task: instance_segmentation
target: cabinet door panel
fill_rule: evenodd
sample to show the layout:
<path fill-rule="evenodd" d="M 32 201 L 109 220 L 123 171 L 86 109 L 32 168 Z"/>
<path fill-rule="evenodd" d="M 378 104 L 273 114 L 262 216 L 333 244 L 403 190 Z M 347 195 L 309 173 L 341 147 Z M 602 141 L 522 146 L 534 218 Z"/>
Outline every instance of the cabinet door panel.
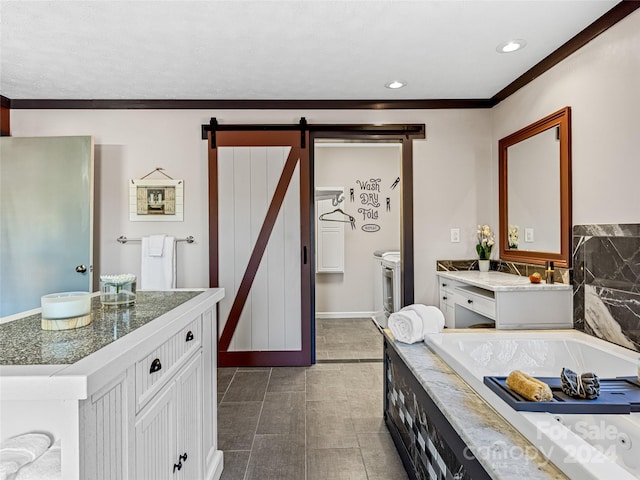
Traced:
<path fill-rule="evenodd" d="M 175 383 L 171 383 L 138 417 L 135 428 L 136 462 L 136 480 L 154 480 L 175 479 L 173 472 L 173 465 L 178 463 L 176 428 L 176 388 Z"/>
<path fill-rule="evenodd" d="M 203 410 L 202 401 L 203 397 L 202 386 L 202 375 L 203 369 L 202 354 L 198 354 L 185 368 L 183 372 L 176 381 L 177 385 L 178 409 L 177 415 L 178 425 L 178 455 L 187 454 L 187 460 L 182 462 L 183 464 L 179 478 L 185 480 L 203 478 L 201 469 L 202 463 L 202 428 Z"/>

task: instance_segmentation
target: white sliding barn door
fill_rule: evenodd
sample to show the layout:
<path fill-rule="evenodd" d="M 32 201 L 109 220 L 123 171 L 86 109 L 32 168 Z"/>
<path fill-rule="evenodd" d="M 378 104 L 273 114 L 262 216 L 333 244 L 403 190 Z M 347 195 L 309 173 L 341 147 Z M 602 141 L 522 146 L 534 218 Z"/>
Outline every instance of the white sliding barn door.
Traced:
<path fill-rule="evenodd" d="M 300 189 L 299 166 L 296 166 L 276 221 L 231 342 L 229 351 L 256 351 L 301 350 L 301 338 L 300 253 L 300 208 L 299 201 Z M 291 147 L 218 147 L 219 212 L 219 283 L 229 292 L 220 303 L 220 334 L 224 328 L 243 277 L 287 158 Z"/>
<path fill-rule="evenodd" d="M 309 155 L 299 131 L 272 131 L 262 132 L 227 131 L 215 133 L 215 145 L 211 137 L 209 161 L 211 285 L 226 288 L 225 298 L 219 305 L 219 320 L 218 329 L 220 366 L 246 366 L 309 365 L 311 361 L 311 264 L 309 260 L 310 224 L 310 193 Z"/>

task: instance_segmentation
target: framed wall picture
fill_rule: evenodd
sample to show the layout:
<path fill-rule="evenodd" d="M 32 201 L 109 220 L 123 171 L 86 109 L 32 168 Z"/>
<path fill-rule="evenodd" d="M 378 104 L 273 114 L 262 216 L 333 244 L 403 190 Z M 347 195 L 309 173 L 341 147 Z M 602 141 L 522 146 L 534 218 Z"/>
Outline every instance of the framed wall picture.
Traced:
<path fill-rule="evenodd" d="M 156 179 L 140 179 L 136 180 L 131 180 L 129 191 L 129 207 L 130 221 L 183 221 L 183 188 L 184 184 L 182 180 Z"/>

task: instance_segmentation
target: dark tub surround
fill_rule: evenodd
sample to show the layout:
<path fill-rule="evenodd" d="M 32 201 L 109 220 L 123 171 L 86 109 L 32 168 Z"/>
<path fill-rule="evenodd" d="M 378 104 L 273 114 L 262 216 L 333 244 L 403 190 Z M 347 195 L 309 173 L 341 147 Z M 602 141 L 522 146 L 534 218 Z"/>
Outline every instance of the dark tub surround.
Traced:
<path fill-rule="evenodd" d="M 574 280 L 574 320 L 575 328 L 595 336 L 636 351 L 640 351 L 640 224 L 601 224 L 597 225 L 577 225 L 573 227 L 573 263 L 575 271 Z"/>
<path fill-rule="evenodd" d="M 422 480 L 433 478 L 458 480 L 479 479 L 511 480 L 519 478 L 530 480 L 558 480 L 568 478 L 549 463 L 539 451 L 499 415 L 435 354 L 422 343 L 410 345 L 395 342 L 386 329 L 384 333 L 385 365 L 385 420 L 411 479 Z"/>
<path fill-rule="evenodd" d="M 502 272 L 522 276 L 528 276 L 536 272 L 540 273 L 544 278 L 545 272 L 545 267 L 540 265 L 512 262 L 492 259 L 490 262 L 490 270 Z M 436 266 L 437 271 L 453 271 L 478 270 L 478 262 L 476 258 L 472 260 L 438 260 Z M 571 269 L 563 268 L 555 268 L 554 273 L 554 283 L 571 284 Z"/>

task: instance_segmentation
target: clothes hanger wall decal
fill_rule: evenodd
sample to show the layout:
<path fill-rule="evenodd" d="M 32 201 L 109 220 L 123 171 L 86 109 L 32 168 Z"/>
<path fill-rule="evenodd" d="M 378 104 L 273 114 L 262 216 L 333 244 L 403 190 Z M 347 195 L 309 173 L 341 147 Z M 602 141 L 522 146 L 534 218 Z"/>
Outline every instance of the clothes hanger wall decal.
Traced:
<path fill-rule="evenodd" d="M 341 208 L 337 208 L 332 211 L 321 214 L 318 218 L 322 221 L 328 221 L 346 223 L 350 223 L 352 228 L 355 229 L 355 218 L 345 212 Z M 330 218 L 325 218 L 330 215 L 336 213 L 341 213 L 344 217 L 338 219 Z"/>

